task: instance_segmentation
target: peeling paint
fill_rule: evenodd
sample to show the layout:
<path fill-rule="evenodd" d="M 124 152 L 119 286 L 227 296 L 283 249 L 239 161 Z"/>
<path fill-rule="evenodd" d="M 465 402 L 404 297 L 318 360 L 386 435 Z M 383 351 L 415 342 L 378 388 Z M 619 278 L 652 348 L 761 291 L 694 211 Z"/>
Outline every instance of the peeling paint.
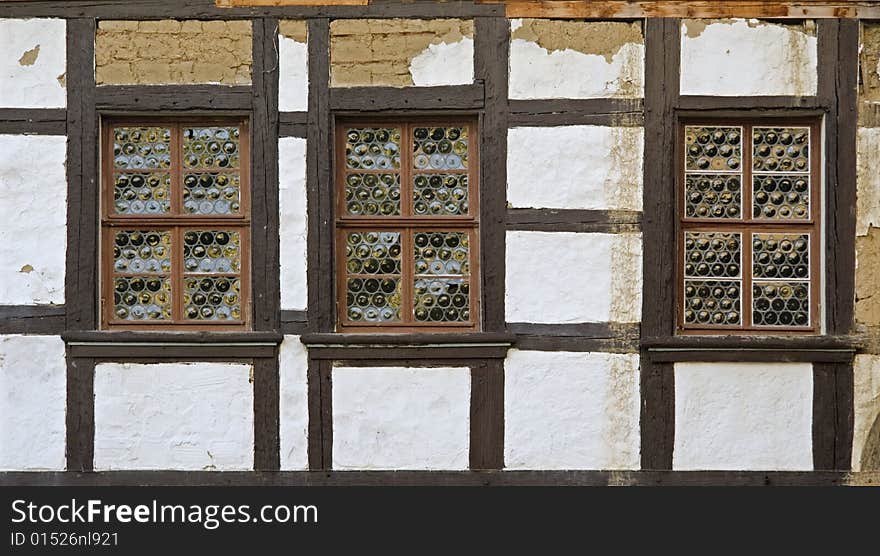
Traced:
<path fill-rule="evenodd" d="M 750 95 L 815 95 L 817 85 L 817 40 L 814 21 L 793 25 L 759 20 L 725 19 L 719 20 L 686 20 L 682 21 L 681 48 L 681 94 L 729 96 Z"/>
<path fill-rule="evenodd" d="M 286 20 L 279 23 L 279 107 L 280 111 L 308 111 L 308 93 L 309 87 L 308 64 L 307 23 L 301 20 Z"/>
<path fill-rule="evenodd" d="M 0 18 L 0 51 L 6 53 L 0 59 L 0 107 L 19 108 L 62 108 L 66 106 L 66 91 L 64 85 L 54 78 L 66 71 L 66 22 L 62 19 L 12 19 Z"/>
<path fill-rule="evenodd" d="M 627 44 L 644 44 L 641 23 L 607 22 L 591 22 L 539 19 L 522 19 L 511 35 L 512 40 L 518 39 L 535 43 L 550 52 L 569 50 L 603 57 L 608 64 L 612 64 L 614 56 Z"/>
<path fill-rule="evenodd" d="M 56 78 L 60 85 L 64 88 L 66 88 L 66 72 L 60 75 Z"/>
<path fill-rule="evenodd" d="M 857 323 L 869 325 L 880 325 L 880 281 L 876 280 L 880 272 L 880 229 L 872 226 L 866 235 L 856 237 L 856 267 L 855 278 L 856 286 L 855 315 Z"/>
<path fill-rule="evenodd" d="M 40 50 L 40 46 L 38 43 L 34 48 L 29 50 L 24 53 L 18 61 L 20 65 L 25 66 L 30 66 L 34 65 L 39 55 Z"/>
<path fill-rule="evenodd" d="M 460 84 L 473 82 L 473 56 L 472 52 L 473 22 L 469 20 L 447 19 L 419 20 L 407 19 L 366 20 L 336 20 L 331 23 L 331 86 L 422 86 L 421 83 L 442 84 Z M 413 60 L 421 55 L 423 61 L 417 62 L 413 72 Z M 451 48 L 437 48 L 444 44 Z M 428 74 L 423 70 L 433 68 Z"/>
<path fill-rule="evenodd" d="M 860 59 L 860 95 L 862 100 L 880 101 L 880 24 L 866 22 L 862 22 L 859 61 Z"/>
<path fill-rule="evenodd" d="M 527 20 L 515 20 L 511 23 L 510 68 L 510 97 L 516 99 L 562 98 L 637 98 L 643 96 L 644 44 L 640 23 Z"/>
<path fill-rule="evenodd" d="M 298 336 L 286 335 L 280 347 L 279 356 L 280 422 L 279 426 L 280 444 L 280 470 L 308 470 L 308 427 L 309 421 L 308 398 L 308 352 Z"/>
<path fill-rule="evenodd" d="M 34 271 L 34 267 L 29 264 L 25 264 L 27 265 L 22 266 L 19 272 L 24 273 L 29 273 Z"/>

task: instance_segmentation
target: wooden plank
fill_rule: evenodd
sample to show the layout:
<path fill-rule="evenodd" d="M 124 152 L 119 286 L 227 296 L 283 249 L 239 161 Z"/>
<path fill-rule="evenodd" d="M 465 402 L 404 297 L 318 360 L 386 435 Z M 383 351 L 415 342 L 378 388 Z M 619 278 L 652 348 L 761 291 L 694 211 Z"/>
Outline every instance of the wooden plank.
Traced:
<path fill-rule="evenodd" d="M 487 471 L 299 471 L 256 473 L 252 472 L 168 471 L 119 471 L 86 473 L 64 472 L 0 472 L 0 486 L 266 486 L 375 486 L 380 485 L 415 486 L 614 486 L 810 486 L 880 485 L 880 472 L 849 473 L 829 471 L 607 471 L 592 470 Z"/>
<path fill-rule="evenodd" d="M 328 332 L 333 330 L 335 312 L 334 307 L 333 269 L 334 235 L 332 213 L 333 202 L 331 157 L 333 136 L 331 132 L 333 128 L 330 111 L 330 32 L 328 19 L 312 19 L 308 24 L 309 80 L 307 158 L 307 212 L 312 216 L 308 219 L 307 252 L 308 324 L 311 332 Z"/>
<path fill-rule="evenodd" d="M 634 353 L 639 351 L 639 324 L 611 323 L 547 324 L 519 323 L 508 323 L 508 330 L 516 335 L 515 348 L 526 350 L 626 353 Z"/>
<path fill-rule="evenodd" d="M 294 137 L 307 138 L 308 134 L 308 112 L 281 112 L 279 115 L 279 137 Z"/>
<path fill-rule="evenodd" d="M 94 49 L 96 24 L 94 19 L 73 19 L 67 21 L 67 140 L 67 249 L 65 283 L 65 291 L 67 318 L 66 323 L 68 330 L 94 330 L 97 324 L 98 289 L 97 280 L 98 247 L 97 243 L 98 229 L 98 117 L 95 104 Z"/>
<path fill-rule="evenodd" d="M 826 99 L 815 96 L 713 96 L 683 95 L 679 97 L 677 107 L 681 110 L 697 111 L 740 110 L 744 109 L 756 111 L 787 110 L 796 109 L 827 109 Z"/>
<path fill-rule="evenodd" d="M 337 4 L 274 6 L 269 5 L 230 7 L 218 7 L 214 0 L 142 0 L 122 2 L 118 0 L 45 0 L 37 2 L 0 3 L 0 18 L 49 17 L 86 18 L 142 20 L 179 19 L 214 19 L 219 20 L 273 17 L 288 19 L 316 18 L 351 19 L 376 18 L 470 18 L 478 16 L 504 16 L 504 6 L 469 2 L 424 2 L 390 1 L 372 2 L 366 5 L 343 5 Z"/>
<path fill-rule="evenodd" d="M 330 109 L 344 113 L 391 111 L 476 110 L 484 106 L 484 86 L 478 83 L 472 85 L 396 88 L 398 87 L 372 87 L 330 88 Z"/>
<path fill-rule="evenodd" d="M 489 360 L 471 368 L 470 431 L 469 467 L 473 470 L 502 469 L 504 465 L 504 365 L 502 360 Z"/>
<path fill-rule="evenodd" d="M 0 134 L 22 134 L 45 135 L 65 135 L 67 127 L 67 115 L 65 109 L 34 109 L 0 108 Z"/>
<path fill-rule="evenodd" d="M 234 7 L 265 6 L 311 6 L 334 5 L 364 6 L 369 4 L 370 0 L 216 0 L 216 5 L 223 8 Z"/>
<path fill-rule="evenodd" d="M 275 352 L 276 346 L 270 343 L 260 344 L 233 344 L 229 345 L 207 344 L 154 344 L 146 343 L 132 344 L 121 342 L 112 342 L 108 344 L 80 343 L 68 342 L 68 351 L 72 357 L 104 359 L 124 359 L 135 358 L 146 359 L 157 362 L 172 360 L 185 360 L 196 361 L 262 358 L 271 357 Z"/>
<path fill-rule="evenodd" d="M 656 336 L 672 337 L 674 328 L 674 267 L 668 262 L 675 260 L 675 166 L 672 154 L 675 150 L 675 108 L 679 100 L 680 62 L 680 19 L 649 19 L 645 23 L 645 129 L 643 213 L 643 293 L 641 338 Z M 645 469 L 671 469 L 674 440 L 674 377 L 672 363 L 653 363 L 643 348 L 640 354 L 640 385 L 641 407 L 640 423 L 641 467 Z"/>
<path fill-rule="evenodd" d="M 64 306 L 0 306 L 0 334 L 42 334 L 53 335 L 60 334 L 65 328 L 66 315 Z"/>
<path fill-rule="evenodd" d="M 273 353 L 273 357 L 255 359 L 253 363 L 254 455 L 254 471 L 276 471 L 280 469 L 280 387 L 279 366 L 277 354 Z"/>
<path fill-rule="evenodd" d="M 96 88 L 96 100 L 98 108 L 109 111 L 116 110 L 177 111 L 212 110 L 251 111 L 255 89 L 249 86 L 202 85 L 104 85 Z"/>
<path fill-rule="evenodd" d="M 508 123 L 510 127 L 529 126 L 599 125 L 607 126 L 638 127 L 644 125 L 644 103 L 642 99 L 564 99 L 542 100 L 510 100 Z"/>
<path fill-rule="evenodd" d="M 77 358 L 68 353 L 66 378 L 67 382 L 66 407 L 66 470 L 71 471 L 92 471 L 94 455 L 94 378 L 95 360 L 90 358 Z"/>
<path fill-rule="evenodd" d="M 549 231 L 615 233 L 637 232 L 641 230 L 642 213 L 638 211 L 592 210 L 557 209 L 507 209 L 507 230 L 540 231 Z"/>
<path fill-rule="evenodd" d="M 795 19 L 812 18 L 873 18 L 880 17 L 880 9 L 875 1 L 835 1 L 813 0 L 781 1 L 691 1 L 685 2 L 665 0 L 661 1 L 608 0 L 587 2 L 579 1 L 515 0 L 476 0 L 480 3 L 506 5 L 506 13 L 509 18 L 661 18 L 791 18 Z"/>
<path fill-rule="evenodd" d="M 505 330 L 505 300 L 504 295 L 505 265 L 507 186 L 508 82 L 508 66 L 510 42 L 509 22 L 506 18 L 490 17 L 475 18 L 475 50 L 474 71 L 475 79 L 483 81 L 485 102 L 480 123 L 480 229 L 480 275 L 483 318 L 483 330 L 489 332 L 500 332 Z"/>
<path fill-rule="evenodd" d="M 853 403 L 853 367 L 851 362 L 844 363 L 816 363 L 813 368 L 814 395 L 813 400 L 813 422 L 812 429 L 814 470 L 836 470 L 847 471 L 851 469 L 854 412 Z"/>
<path fill-rule="evenodd" d="M 309 351 L 309 356 L 315 359 L 331 361 L 360 359 L 377 361 L 381 360 L 424 359 L 438 360 L 443 359 L 465 359 L 472 360 L 495 359 L 505 359 L 509 345 L 484 346 L 470 346 L 466 345 L 458 346 L 451 345 L 446 347 L 432 346 L 409 347 L 387 346 L 311 347 Z"/>
<path fill-rule="evenodd" d="M 253 326 L 255 330 L 277 330 L 280 325 L 280 280 L 279 195 L 278 144 L 279 132 L 278 87 L 279 77 L 278 20 L 270 18 L 253 20 L 253 82 L 251 102 L 252 106 L 251 177 L 252 190 L 251 215 L 254 225 L 251 230 L 251 254 Z"/>
<path fill-rule="evenodd" d="M 855 351 L 849 350 L 813 350 L 807 349 L 801 350 L 788 348 L 784 349 L 697 349 L 675 348 L 655 348 L 649 350 L 648 356 L 652 362 L 660 363 L 665 362 L 795 362 L 836 363 L 851 362 Z"/>

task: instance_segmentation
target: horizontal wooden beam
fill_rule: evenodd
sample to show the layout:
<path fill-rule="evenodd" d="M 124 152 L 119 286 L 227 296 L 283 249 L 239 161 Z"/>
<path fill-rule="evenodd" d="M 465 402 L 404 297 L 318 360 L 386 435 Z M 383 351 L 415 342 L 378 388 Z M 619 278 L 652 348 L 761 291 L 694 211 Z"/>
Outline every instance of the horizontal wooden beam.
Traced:
<path fill-rule="evenodd" d="M 59 334 L 65 329 L 65 306 L 0 306 L 0 334 L 49 334 L 54 335 Z"/>
<path fill-rule="evenodd" d="M 678 100 L 676 108 L 682 110 L 722 110 L 726 109 L 737 110 L 746 109 L 756 111 L 784 110 L 797 109 L 826 109 L 827 105 L 819 98 L 815 96 L 715 96 L 681 95 Z"/>
<path fill-rule="evenodd" d="M 484 88 L 482 83 L 470 85 L 401 88 L 389 87 L 330 88 L 330 110 L 345 112 L 409 111 L 456 110 L 478 110 L 484 107 Z"/>
<path fill-rule="evenodd" d="M 46 135 L 65 135 L 67 114 L 65 109 L 30 109 L 0 108 L 0 134 L 23 134 Z"/>
<path fill-rule="evenodd" d="M 641 229 L 642 212 L 636 211 L 606 210 L 543 209 L 514 208 L 507 210 L 507 230 L 595 233 L 614 233 L 637 232 Z"/>
<path fill-rule="evenodd" d="M 297 19 L 308 18 L 356 19 L 365 18 L 471 18 L 479 16 L 504 16 L 504 5 L 476 3 L 469 1 L 443 2 L 382 1 L 361 5 L 345 5 L 315 0 L 308 4 L 288 5 L 258 5 L 221 7 L 211 0 L 43 0 L 39 1 L 0 2 L 0 18 L 51 17 L 141 20 L 182 19 L 214 19 L 219 20 L 273 17 Z"/>
<path fill-rule="evenodd" d="M 564 324 L 508 323 L 507 329 L 516 335 L 515 348 L 524 350 L 551 351 L 604 352 L 615 353 L 637 353 L 639 349 L 640 326 L 636 323 L 584 323 Z"/>
<path fill-rule="evenodd" d="M 506 15 L 511 18 L 631 18 L 659 17 L 674 18 L 775 18 L 792 19 L 815 18 L 880 18 L 880 3 L 873 1 L 834 1 L 812 0 L 782 1 L 674 1 L 669 0 L 653 1 L 618 0 L 584 1 L 522 0 L 475 0 L 483 4 L 505 4 Z"/>
<path fill-rule="evenodd" d="M 82 473 L 68 472 L 0 472 L 0 486 L 268 486 L 321 486 L 424 485 L 491 486 L 514 485 L 583 486 L 641 485 L 645 486 L 676 485 L 802 486 L 813 485 L 855 485 L 859 486 L 880 485 L 880 472 L 803 471 L 563 471 L 335 471 L 238 472 L 186 471 L 119 471 Z"/>
<path fill-rule="evenodd" d="M 151 86 L 125 85 L 123 86 L 101 86 L 96 88 L 96 105 L 99 110 L 112 111 L 174 111 L 221 110 L 237 112 L 250 111 L 253 103 L 253 92 L 251 87 L 245 86 L 201 85 L 163 85 Z"/>
<path fill-rule="evenodd" d="M 281 112 L 279 115 L 279 131 L 280 137 L 292 137 L 307 138 L 308 122 L 308 112 Z"/>
<path fill-rule="evenodd" d="M 543 100 L 509 100 L 509 127 L 534 126 L 596 125 L 636 127 L 644 126 L 644 101 L 640 98 L 626 99 L 608 98 L 606 99 L 565 99 Z"/>

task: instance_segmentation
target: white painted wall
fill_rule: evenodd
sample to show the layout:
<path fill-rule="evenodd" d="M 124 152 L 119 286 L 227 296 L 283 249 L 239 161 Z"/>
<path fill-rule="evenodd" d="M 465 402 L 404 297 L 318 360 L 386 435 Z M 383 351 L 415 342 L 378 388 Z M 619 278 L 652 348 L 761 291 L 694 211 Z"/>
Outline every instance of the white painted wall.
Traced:
<path fill-rule="evenodd" d="M 280 464 L 282 470 L 299 470 L 308 469 L 308 384 L 307 380 L 308 360 L 307 350 L 300 340 L 299 336 L 286 335 L 281 345 L 279 354 L 280 388 Z"/>
<path fill-rule="evenodd" d="M 675 435 L 672 467 L 677 470 L 812 470 L 812 422 L 813 372 L 811 363 L 676 363 L 674 368 L 675 378 Z"/>
<path fill-rule="evenodd" d="M 66 136 L 54 136 L 0 135 L 0 304 L 21 305 L 48 304 L 62 304 L 64 300 L 64 281 L 66 250 L 66 209 L 67 190 L 65 165 L 66 155 Z"/>
<path fill-rule="evenodd" d="M 253 468 L 253 392 L 250 365 L 206 362 L 154 364 L 100 363 L 95 368 L 95 468 L 99 470 L 125 469 L 228 470 L 249 470 Z"/>
<path fill-rule="evenodd" d="M 642 210 L 643 158 L 644 133 L 643 128 L 594 126 L 561 126 L 549 128 L 532 127 L 524 128 L 513 128 L 508 131 L 508 202 L 514 207 L 541 208 Z"/>
<path fill-rule="evenodd" d="M 58 336 L 38 336 L 4 335 L 0 337 L 0 424 L 0 471 L 64 470 L 66 465 L 65 450 L 66 367 L 64 342 Z"/>
<path fill-rule="evenodd" d="M 33 108 L 62 108 L 66 106 L 66 89 L 63 83 L 66 70 L 66 25 L 64 19 L 0 19 L 0 71 L 0 107 Z M 36 58 L 29 66 L 26 59 L 22 62 L 23 55 L 39 46 Z"/>
<path fill-rule="evenodd" d="M 639 422 L 640 410 L 638 354 L 624 354 L 519 351 L 515 349 L 510 351 L 505 362 L 505 467 L 509 469 L 638 469 L 640 465 Z"/>
<path fill-rule="evenodd" d="M 413 81 L 414 86 L 431 86 L 473 84 L 474 76 L 473 64 L 474 52 L 473 38 L 462 37 L 459 41 L 452 43 L 431 44 L 421 53 L 415 56 L 411 61 L 409 70 Z"/>
<path fill-rule="evenodd" d="M 506 282 L 505 301 L 507 322 L 558 323 L 603 322 L 636 322 L 640 321 L 642 276 L 641 249 L 641 234 L 619 234 L 511 231 L 506 235 Z"/>
<path fill-rule="evenodd" d="M 696 38 L 687 36 L 687 22 L 683 22 L 681 37 L 681 94 L 729 96 L 752 95 L 815 95 L 817 88 L 817 37 L 781 25 L 749 20 L 738 19 L 729 21 L 709 23 Z"/>
<path fill-rule="evenodd" d="M 332 373 L 333 443 L 333 469 L 466 469 L 469 464 L 469 426 L 470 368 L 389 368 L 335 368 Z"/>
<path fill-rule="evenodd" d="M 572 49 L 549 51 L 536 43 L 520 39 L 513 39 L 510 45 L 509 97 L 513 99 L 536 99 L 569 98 L 575 99 L 621 97 L 633 96 L 640 97 L 644 95 L 644 44 L 627 43 L 613 56 L 610 63 L 601 55 L 583 53 Z M 638 94 L 632 95 L 634 89 Z"/>
<path fill-rule="evenodd" d="M 859 128 L 857 135 L 857 163 L 858 167 L 857 180 L 857 235 L 866 235 L 870 227 L 880 227 L 880 173 L 876 169 L 877 156 L 880 151 L 880 128 Z"/>
<path fill-rule="evenodd" d="M 855 356 L 854 365 L 854 427 L 852 467 L 854 471 L 862 471 L 861 463 L 863 455 L 872 427 L 880 415 L 880 356 L 876 355 L 861 354 Z"/>
<path fill-rule="evenodd" d="M 308 51 L 307 44 L 279 34 L 279 111 L 308 111 Z"/>
<path fill-rule="evenodd" d="M 306 185 L 306 140 L 301 138 L 288 138 L 279 139 L 280 232 L 280 246 L 281 308 L 289 310 L 304 310 L 307 305 L 307 208 Z"/>

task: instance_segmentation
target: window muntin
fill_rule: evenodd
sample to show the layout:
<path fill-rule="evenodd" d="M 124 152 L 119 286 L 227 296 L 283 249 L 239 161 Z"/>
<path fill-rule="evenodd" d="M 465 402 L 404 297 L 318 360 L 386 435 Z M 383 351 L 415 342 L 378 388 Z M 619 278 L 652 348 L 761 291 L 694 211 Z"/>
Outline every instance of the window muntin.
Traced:
<path fill-rule="evenodd" d="M 684 333 L 789 332 L 818 332 L 818 309 L 820 226 L 821 215 L 819 208 L 820 157 L 810 147 L 820 144 L 820 127 L 814 122 L 772 121 L 734 122 L 686 121 L 680 127 L 679 143 L 681 150 L 678 196 L 679 232 L 678 329 Z"/>
<path fill-rule="evenodd" d="M 154 119 L 110 119 L 104 123 L 102 139 L 102 321 L 104 328 L 151 329 L 244 329 L 249 321 L 249 166 L 247 121 L 240 119 Z"/>
<path fill-rule="evenodd" d="M 479 325 L 478 229 L 479 225 L 477 135 L 476 122 L 468 119 L 415 121 L 341 121 L 337 126 L 336 211 L 338 330 L 363 331 L 372 328 L 385 332 L 420 330 L 476 330 Z"/>

